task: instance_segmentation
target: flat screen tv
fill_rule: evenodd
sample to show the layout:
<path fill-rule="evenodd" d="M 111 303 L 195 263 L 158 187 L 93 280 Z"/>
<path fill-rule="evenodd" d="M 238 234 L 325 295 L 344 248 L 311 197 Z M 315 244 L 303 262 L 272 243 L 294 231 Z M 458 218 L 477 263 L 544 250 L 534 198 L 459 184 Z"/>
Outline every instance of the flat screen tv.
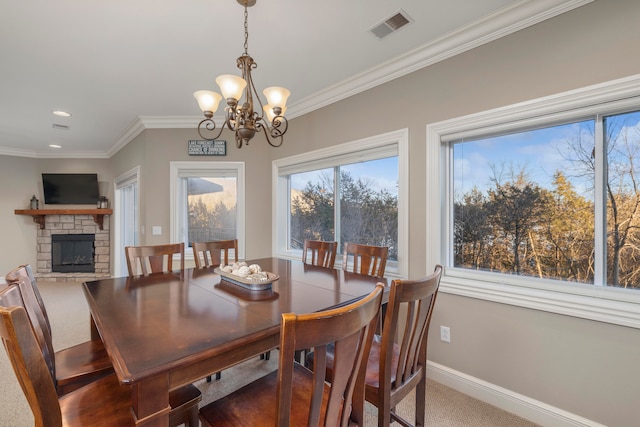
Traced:
<path fill-rule="evenodd" d="M 99 198 L 99 189 L 98 185 L 97 174 L 93 173 L 76 173 L 72 174 L 64 173 L 42 173 L 44 197 L 44 204 L 96 204 Z"/>

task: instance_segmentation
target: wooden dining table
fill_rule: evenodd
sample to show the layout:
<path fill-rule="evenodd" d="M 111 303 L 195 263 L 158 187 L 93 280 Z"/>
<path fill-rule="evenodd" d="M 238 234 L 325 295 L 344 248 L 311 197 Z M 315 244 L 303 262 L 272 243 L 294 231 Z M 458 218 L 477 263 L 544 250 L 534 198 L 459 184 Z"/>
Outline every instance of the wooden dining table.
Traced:
<path fill-rule="evenodd" d="M 200 379 L 275 348 L 279 345 L 281 315 L 288 312 L 303 313 L 318 311 L 350 303 L 370 293 L 380 281 L 389 288 L 387 280 L 340 270 L 311 266 L 298 261 L 273 258 L 264 258 L 248 261 L 278 276 L 268 290 L 252 291 L 225 280 L 211 268 L 191 269 L 143 276 L 103 279 L 84 283 L 83 288 L 90 310 L 94 330 L 103 341 L 121 385 L 132 387 L 132 411 L 137 426 L 168 426 L 169 406 L 169 391 Z"/>

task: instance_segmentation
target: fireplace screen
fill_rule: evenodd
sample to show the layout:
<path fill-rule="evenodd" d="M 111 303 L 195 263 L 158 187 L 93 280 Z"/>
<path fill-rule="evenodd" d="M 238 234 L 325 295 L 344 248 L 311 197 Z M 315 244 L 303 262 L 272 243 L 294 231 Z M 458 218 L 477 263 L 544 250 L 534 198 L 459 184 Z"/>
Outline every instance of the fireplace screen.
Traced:
<path fill-rule="evenodd" d="M 67 234 L 63 235 L 52 235 L 52 265 L 51 272 L 95 272 L 94 260 L 95 252 L 94 242 L 95 238 L 95 234 Z"/>

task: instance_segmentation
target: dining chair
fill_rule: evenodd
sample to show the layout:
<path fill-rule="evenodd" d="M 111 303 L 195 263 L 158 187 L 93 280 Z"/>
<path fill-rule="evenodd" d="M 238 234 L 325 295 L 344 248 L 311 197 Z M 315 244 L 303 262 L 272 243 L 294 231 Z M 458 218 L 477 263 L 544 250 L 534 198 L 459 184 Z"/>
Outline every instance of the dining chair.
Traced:
<path fill-rule="evenodd" d="M 195 265 L 197 269 L 209 267 L 219 266 L 224 259 L 224 265 L 229 265 L 229 251 L 233 249 L 234 261 L 238 262 L 238 243 L 237 239 L 231 239 L 229 240 L 223 240 L 203 242 L 193 242 L 192 245 L 194 256 Z M 216 372 L 216 378 L 217 380 L 221 379 L 221 372 Z M 211 382 L 213 377 L 207 376 L 205 381 Z"/>
<path fill-rule="evenodd" d="M 368 358 L 365 386 L 365 400 L 378 407 L 378 427 L 388 427 L 393 420 L 405 426 L 412 426 L 409 422 L 403 419 L 395 413 L 395 408 L 412 390 L 416 389 L 415 406 L 415 426 L 425 426 L 425 416 L 427 344 L 429 327 L 439 287 L 443 266 L 437 265 L 433 273 L 419 280 L 393 280 L 391 287 L 382 336 L 375 334 Z M 327 360 L 326 378 L 329 382 L 335 375 L 333 364 L 337 357 L 330 347 L 326 355 L 319 355 Z M 307 355 L 307 366 L 312 366 L 316 357 L 315 351 Z"/>
<path fill-rule="evenodd" d="M 10 285 L 0 291 L 0 333 L 6 352 L 33 414 L 35 426 L 121 426 L 134 424 L 130 388 L 121 385 L 114 373 L 89 383 L 62 396 L 58 396 L 54 380 L 48 367 L 47 358 L 37 340 L 27 314 L 17 285 Z M 185 424 L 191 427 L 198 426 L 198 405 L 202 398 L 200 391 L 194 385 L 187 385 L 171 392 L 169 399 L 170 408 L 169 421 L 170 427 Z M 25 281 L 25 277 L 18 280 Z"/>
<path fill-rule="evenodd" d="M 351 304 L 339 308 L 307 314 L 283 313 L 280 333 L 280 354 L 277 370 L 200 409 L 200 420 L 203 426 L 215 426 L 264 425 L 285 427 L 306 425 L 313 426 L 333 426 L 362 425 L 364 414 L 364 379 L 366 364 L 363 357 L 369 352 L 383 293 L 384 287 L 380 282 L 370 294 Z M 316 372 L 323 372 L 319 376 L 294 360 L 295 350 L 314 347 L 316 352 Z M 336 380 L 329 385 L 324 377 L 327 345 L 334 343 Z"/>
<path fill-rule="evenodd" d="M 179 258 L 180 271 L 184 271 L 184 243 L 175 243 L 173 244 L 168 244 L 145 246 L 129 246 L 125 247 L 125 252 L 127 265 L 129 276 L 134 276 L 140 274 L 145 276 L 154 273 L 173 271 L 173 259 L 176 254 Z"/>
<path fill-rule="evenodd" d="M 29 265 L 21 265 L 5 275 L 5 281 L 18 287 L 22 303 L 26 311 L 41 350 L 47 355 L 46 360 L 58 394 L 63 395 L 97 379 L 113 373 L 113 366 L 101 340 L 88 341 L 54 352 L 53 341 L 53 335 L 46 309 L 37 285 L 36 279 Z"/>
<path fill-rule="evenodd" d="M 238 262 L 238 243 L 237 239 L 231 239 L 229 240 L 223 240 L 203 242 L 193 242 L 192 245 L 196 268 L 219 266 L 223 260 L 225 265 L 229 265 L 229 251 L 233 250 L 234 257 L 233 261 Z"/>
<path fill-rule="evenodd" d="M 335 261 L 337 249 L 337 242 L 333 241 L 322 241 L 305 239 L 303 248 L 302 261 L 307 264 L 333 269 Z"/>
<path fill-rule="evenodd" d="M 358 273 L 376 277 L 383 277 L 385 272 L 386 264 L 388 253 L 388 247 L 380 246 L 375 246 L 345 242 L 343 250 L 343 261 L 342 266 L 343 270 L 348 271 L 348 260 L 352 257 L 352 271 Z"/>

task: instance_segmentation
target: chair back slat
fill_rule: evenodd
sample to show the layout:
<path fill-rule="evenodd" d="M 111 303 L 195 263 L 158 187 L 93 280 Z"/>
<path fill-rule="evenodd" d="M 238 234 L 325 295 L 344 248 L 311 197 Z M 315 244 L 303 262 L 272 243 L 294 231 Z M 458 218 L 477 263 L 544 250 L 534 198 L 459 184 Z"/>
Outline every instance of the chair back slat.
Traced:
<path fill-rule="evenodd" d="M 178 256 L 180 272 L 184 270 L 184 243 L 176 243 L 174 244 L 169 244 L 146 246 L 129 246 L 125 247 L 125 252 L 129 276 L 133 276 L 141 274 L 145 276 L 153 273 L 168 272 L 173 271 L 173 266 L 174 256 Z"/>
<path fill-rule="evenodd" d="M 344 270 L 349 270 L 348 265 L 349 258 L 352 258 L 352 267 L 351 271 L 358 273 L 376 277 L 383 277 L 385 272 L 388 253 L 388 247 L 382 246 L 375 246 L 345 242 L 343 250 L 343 261 L 342 266 Z"/>
<path fill-rule="evenodd" d="M 390 388 L 397 389 L 403 387 L 404 383 L 415 377 L 419 369 L 426 369 L 426 348 L 429 324 L 432 316 L 442 271 L 442 267 L 438 265 L 433 273 L 425 278 L 413 281 L 407 280 L 393 280 L 383 330 L 381 349 L 381 359 L 384 358 L 384 364 L 392 364 L 394 344 L 399 347 L 395 384 L 391 382 L 390 375 L 386 375 L 379 380 L 384 383 Z M 396 331 L 399 324 L 404 324 L 404 329 L 398 335 L 400 341 L 396 343 Z M 400 308 L 404 305 L 405 309 Z"/>
<path fill-rule="evenodd" d="M 236 263 L 238 260 L 238 243 L 237 239 L 232 239 L 228 240 L 224 240 L 203 242 L 193 242 L 192 245 L 196 268 L 212 267 L 219 266 L 223 260 L 225 265 L 228 265 L 230 260 L 229 253 L 232 249 L 234 257 L 233 259 Z"/>
<path fill-rule="evenodd" d="M 279 426 L 288 426 L 290 421 L 292 384 L 294 365 L 299 369 L 307 369 L 294 362 L 295 351 L 313 347 L 318 355 L 314 362 L 312 394 L 310 404 L 308 425 L 347 426 L 352 421 L 362 425 L 364 406 L 364 382 L 366 367 L 363 356 L 369 353 L 381 303 L 384 284 L 378 284 L 370 294 L 356 302 L 340 308 L 309 314 L 301 314 L 285 313 L 282 317 L 279 364 L 277 416 Z M 323 400 L 324 390 L 327 386 L 324 379 L 324 366 L 326 362 L 326 346 L 334 342 L 335 362 L 335 373 L 328 399 Z M 358 398 L 354 400 L 354 393 Z"/>
<path fill-rule="evenodd" d="M 37 285 L 37 281 L 30 265 L 26 264 L 18 267 L 13 270 L 7 274 L 5 278 L 8 283 L 12 281 L 17 280 L 18 277 L 26 275 L 29 279 L 33 288 L 33 292 L 44 317 L 46 324 L 46 328 L 51 332 L 52 331 L 50 322 L 45 305 L 38 287 Z"/>
<path fill-rule="evenodd" d="M 22 299 L 17 285 L 11 285 L 0 291 L 0 333 L 4 346 L 17 378 L 28 402 L 34 417 L 34 425 L 39 426 L 62 426 L 62 418 L 55 385 L 36 338 L 26 312 L 21 303 Z"/>
<path fill-rule="evenodd" d="M 310 240 L 308 239 L 304 241 L 302 260 L 304 263 L 327 268 L 334 268 L 337 249 L 337 242 L 333 241 L 328 241 Z"/>
<path fill-rule="evenodd" d="M 25 266 L 20 266 L 10 272 L 5 276 L 5 280 L 18 288 L 21 299 L 21 304 L 24 308 L 27 314 L 35 336 L 55 383 L 56 373 L 55 350 L 53 346 L 52 332 L 47 321 L 47 318 L 43 312 L 35 293 L 35 279 L 29 269 Z"/>

